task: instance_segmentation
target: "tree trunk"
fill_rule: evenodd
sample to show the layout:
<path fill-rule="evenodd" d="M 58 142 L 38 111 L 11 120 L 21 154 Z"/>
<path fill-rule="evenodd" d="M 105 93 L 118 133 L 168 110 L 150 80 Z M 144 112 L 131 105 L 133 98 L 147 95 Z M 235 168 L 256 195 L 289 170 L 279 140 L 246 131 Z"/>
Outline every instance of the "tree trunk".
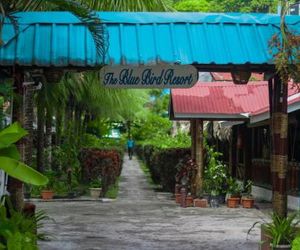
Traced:
<path fill-rule="evenodd" d="M 73 133 L 72 126 L 73 126 L 72 122 L 74 121 L 74 117 L 73 113 L 74 109 L 74 102 L 72 97 L 70 97 L 68 102 L 66 106 L 65 113 L 65 128 L 64 133 L 66 138 L 66 142 L 70 143 L 69 144 L 73 143 Z"/>
<path fill-rule="evenodd" d="M 74 140 L 76 147 L 78 147 L 80 143 L 79 140 L 80 142 L 80 135 L 81 119 L 81 113 L 82 115 L 81 108 L 77 106 L 75 107 L 74 122 Z"/>
<path fill-rule="evenodd" d="M 31 85 L 27 85 L 25 90 L 24 101 L 24 127 L 28 132 L 28 134 L 25 139 L 26 146 L 24 162 L 28 165 L 30 166 L 32 165 L 33 145 L 33 131 L 34 111 L 34 105 L 33 100 L 34 96 L 35 86 Z"/>
<path fill-rule="evenodd" d="M 52 113 L 51 111 L 47 109 L 46 111 L 46 115 L 45 138 L 44 137 L 45 143 L 46 155 L 44 165 L 47 170 L 49 170 L 51 169 L 52 155 Z"/>
<path fill-rule="evenodd" d="M 85 112 L 82 110 L 80 110 L 79 120 L 80 124 L 79 122 L 78 135 L 78 146 L 80 147 L 82 143 L 82 139 L 85 132 L 84 127 L 84 121 L 83 117 L 85 117 Z"/>
<path fill-rule="evenodd" d="M 41 172 L 44 172 L 45 168 L 44 167 L 44 135 L 45 117 L 45 108 L 38 105 L 37 108 L 37 170 Z"/>
<path fill-rule="evenodd" d="M 62 138 L 63 120 L 63 112 L 61 110 L 57 110 L 56 113 L 56 123 L 55 128 L 56 132 L 55 139 L 55 145 L 57 146 L 61 145 L 62 140 L 61 136 Z"/>
<path fill-rule="evenodd" d="M 203 121 L 197 119 L 195 122 L 195 159 L 197 166 L 198 164 L 198 170 L 195 179 L 195 187 L 196 195 L 197 195 L 203 191 L 203 184 L 204 164 L 204 154 L 203 156 L 204 149 L 204 145 L 203 126 Z"/>
<path fill-rule="evenodd" d="M 271 164 L 272 184 L 273 198 L 272 196 L 273 206 L 273 211 L 282 217 L 286 217 L 287 213 L 287 180 L 286 180 L 288 161 L 288 147 L 287 143 L 288 127 L 287 101 L 288 93 L 288 86 L 287 82 L 283 82 L 277 74 L 274 79 L 273 102 L 272 106 L 273 110 L 271 117 L 272 117 L 272 147 Z"/>
<path fill-rule="evenodd" d="M 33 141 L 34 133 L 33 129 L 34 113 L 34 105 L 33 100 L 34 98 L 35 86 L 31 84 L 26 86 L 24 89 L 25 90 L 24 97 L 24 126 L 22 127 L 28 131 L 28 135 L 25 138 L 25 150 L 24 161 L 28 166 L 32 166 L 33 158 Z M 30 185 L 25 184 L 24 187 L 24 191 L 25 193 L 30 191 Z"/>
<path fill-rule="evenodd" d="M 15 74 L 14 85 L 14 89 L 15 97 L 13 101 L 13 122 L 19 122 L 22 126 L 24 122 L 23 115 L 23 87 L 24 77 L 23 72 L 17 71 Z M 18 211 L 22 211 L 24 204 L 23 187 L 23 183 L 15 178 L 9 177 L 8 182 L 8 192 L 10 193 L 10 197 L 13 207 Z M 21 140 L 16 143 L 16 144 L 21 156 L 21 160 L 24 160 L 25 152 L 25 141 L 26 140 L 22 139 Z"/>

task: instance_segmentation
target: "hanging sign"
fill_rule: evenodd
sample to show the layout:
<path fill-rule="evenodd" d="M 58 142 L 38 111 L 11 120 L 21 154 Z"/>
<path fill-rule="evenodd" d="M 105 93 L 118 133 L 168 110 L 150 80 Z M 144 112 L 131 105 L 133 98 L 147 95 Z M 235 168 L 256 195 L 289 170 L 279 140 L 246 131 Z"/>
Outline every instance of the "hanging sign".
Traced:
<path fill-rule="evenodd" d="M 174 65 L 162 64 L 164 65 L 146 66 L 104 66 L 100 71 L 100 80 L 103 85 L 107 87 L 118 88 L 189 88 L 193 86 L 198 80 L 198 72 L 196 68 L 190 65 Z"/>

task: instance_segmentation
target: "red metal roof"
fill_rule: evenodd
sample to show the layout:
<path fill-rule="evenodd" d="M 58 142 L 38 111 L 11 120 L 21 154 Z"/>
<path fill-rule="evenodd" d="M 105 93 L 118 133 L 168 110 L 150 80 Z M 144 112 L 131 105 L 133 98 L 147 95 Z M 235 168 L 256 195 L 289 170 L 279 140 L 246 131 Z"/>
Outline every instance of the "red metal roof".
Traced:
<path fill-rule="evenodd" d="M 211 72 L 211 75 L 213 79 L 213 81 L 232 81 L 232 78 L 231 73 L 225 72 Z M 264 75 L 262 74 L 256 73 L 252 73 L 250 78 L 249 81 L 263 81 L 264 79 Z"/>
<path fill-rule="evenodd" d="M 268 83 L 264 81 L 253 81 L 255 82 L 250 82 L 246 85 L 237 85 L 232 82 L 199 82 L 193 87 L 189 89 L 173 89 L 171 92 L 171 114 L 174 118 L 183 119 L 196 118 L 221 120 L 240 119 L 246 119 L 252 116 L 268 112 L 269 108 L 268 89 Z M 290 84 L 289 91 L 289 105 L 300 101 L 300 95 L 298 90 Z"/>

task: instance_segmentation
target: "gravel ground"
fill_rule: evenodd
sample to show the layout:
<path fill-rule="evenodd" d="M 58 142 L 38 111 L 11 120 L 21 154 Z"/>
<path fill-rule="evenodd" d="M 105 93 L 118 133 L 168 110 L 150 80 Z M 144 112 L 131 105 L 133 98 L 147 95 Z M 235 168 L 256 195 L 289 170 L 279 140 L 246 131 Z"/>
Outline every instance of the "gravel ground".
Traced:
<path fill-rule="evenodd" d="M 108 250 L 186 250 L 198 249 L 219 250 L 246 250 L 259 249 L 259 229 L 254 230 L 252 234 L 247 237 L 247 231 L 255 221 L 267 216 L 259 209 L 229 209 L 224 206 L 217 208 L 182 208 L 176 205 L 170 194 L 154 192 L 148 184 L 145 177 L 138 164 L 137 159 L 130 160 L 124 159 L 124 165 L 121 178 L 119 196 L 117 200 L 108 202 L 92 201 L 36 202 L 37 208 L 45 210 L 54 221 L 45 222 L 44 231 L 52 237 L 52 241 L 39 242 L 40 249 L 45 250 L 89 250 L 95 249 Z"/>

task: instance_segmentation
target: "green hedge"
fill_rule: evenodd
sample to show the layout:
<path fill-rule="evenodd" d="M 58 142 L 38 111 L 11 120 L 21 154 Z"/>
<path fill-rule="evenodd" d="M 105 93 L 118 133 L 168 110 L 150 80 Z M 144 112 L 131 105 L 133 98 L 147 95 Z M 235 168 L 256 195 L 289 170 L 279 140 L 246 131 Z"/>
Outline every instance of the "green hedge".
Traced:
<path fill-rule="evenodd" d="M 161 185 L 163 191 L 172 192 L 174 191 L 175 183 L 175 176 L 177 172 L 176 166 L 180 160 L 190 155 L 190 148 L 165 148 L 161 149 L 152 145 L 136 145 L 136 153 L 139 158 L 144 161 L 147 167 L 149 168 L 153 182 Z"/>

